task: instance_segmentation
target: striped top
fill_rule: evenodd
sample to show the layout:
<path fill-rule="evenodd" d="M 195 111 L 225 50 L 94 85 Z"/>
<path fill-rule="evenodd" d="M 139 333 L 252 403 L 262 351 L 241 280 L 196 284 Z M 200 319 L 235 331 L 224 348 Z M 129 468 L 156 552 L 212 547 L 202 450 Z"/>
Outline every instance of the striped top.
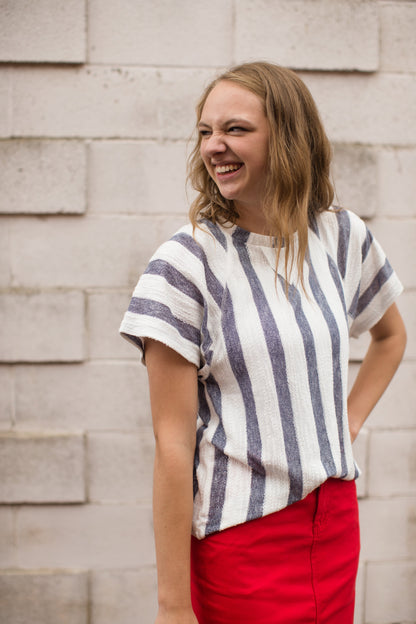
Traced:
<path fill-rule="evenodd" d="M 288 298 L 285 291 L 284 258 L 280 259 L 276 278 L 276 254 L 271 237 L 248 232 L 235 225 L 227 227 L 204 221 L 193 236 L 191 225 L 185 226 L 157 250 L 137 285 L 120 329 L 122 335 L 143 350 L 142 338 L 148 337 L 161 341 L 198 367 L 199 404 L 196 431 L 193 534 L 200 539 L 214 532 L 279 510 L 304 497 L 331 476 L 353 481 L 360 474 L 353 458 L 346 411 L 349 335 L 356 336 L 375 325 L 403 288 L 379 245 L 360 218 L 347 210 L 322 212 L 309 231 L 309 246 L 304 268 L 304 290 L 299 286 L 295 268 L 289 278 Z"/>

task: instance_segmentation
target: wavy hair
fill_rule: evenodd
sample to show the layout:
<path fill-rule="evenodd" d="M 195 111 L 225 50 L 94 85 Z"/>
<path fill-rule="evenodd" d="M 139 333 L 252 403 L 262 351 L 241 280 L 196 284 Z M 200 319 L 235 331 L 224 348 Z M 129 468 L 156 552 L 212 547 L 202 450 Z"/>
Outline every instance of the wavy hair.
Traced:
<path fill-rule="evenodd" d="M 262 206 L 270 236 L 274 238 L 277 252 L 276 267 L 282 250 L 284 249 L 286 280 L 296 259 L 300 281 L 303 285 L 303 268 L 308 242 L 308 227 L 313 221 L 316 214 L 328 210 L 333 201 L 334 191 L 330 178 L 331 147 L 325 132 L 315 103 L 307 87 L 294 71 L 268 62 L 252 62 L 233 67 L 212 81 L 205 90 L 196 107 L 197 126 L 201 118 L 203 108 L 208 96 L 220 81 L 230 81 L 254 93 L 261 99 L 270 130 L 269 143 L 269 168 L 267 174 Z M 188 180 L 197 193 L 188 213 L 195 229 L 203 217 L 215 223 L 236 223 L 239 216 L 232 201 L 223 197 L 214 181 L 209 175 L 200 155 L 201 138 L 199 134 L 188 160 Z M 295 258 L 295 232 L 298 239 L 298 250 Z"/>

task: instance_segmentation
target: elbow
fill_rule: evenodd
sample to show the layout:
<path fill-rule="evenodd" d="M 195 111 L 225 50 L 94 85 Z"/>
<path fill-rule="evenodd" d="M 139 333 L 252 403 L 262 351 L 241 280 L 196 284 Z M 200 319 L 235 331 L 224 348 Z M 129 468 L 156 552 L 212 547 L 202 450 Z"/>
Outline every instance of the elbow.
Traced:
<path fill-rule="evenodd" d="M 407 334 L 406 329 L 404 323 L 403 324 L 402 329 L 399 336 L 399 349 L 400 357 L 399 361 L 401 361 L 404 355 L 407 343 Z"/>
<path fill-rule="evenodd" d="M 370 331 L 373 344 L 378 346 L 386 355 L 397 368 L 404 355 L 407 341 L 407 336 L 405 324 L 396 305 L 397 304 L 393 304 L 379 321 Z"/>
<path fill-rule="evenodd" d="M 155 480 L 157 475 L 170 484 L 184 481 L 192 478 L 194 459 L 194 452 L 186 445 L 172 443 L 170 444 L 156 441 L 154 460 L 154 470 Z"/>
<path fill-rule="evenodd" d="M 405 352 L 407 341 L 407 333 L 405 325 L 403 320 L 400 315 L 393 335 L 395 342 L 397 355 L 399 364 L 402 359 Z"/>
<path fill-rule="evenodd" d="M 164 462 L 173 464 L 184 461 L 193 463 L 195 450 L 195 438 L 190 436 L 182 438 L 176 438 L 172 436 L 168 436 L 161 433 L 155 433 L 155 458 Z"/>
<path fill-rule="evenodd" d="M 387 340 L 388 347 L 390 351 L 392 360 L 397 368 L 402 360 L 405 352 L 407 341 L 407 334 L 406 329 L 404 323 L 401 323 L 401 325 Z"/>

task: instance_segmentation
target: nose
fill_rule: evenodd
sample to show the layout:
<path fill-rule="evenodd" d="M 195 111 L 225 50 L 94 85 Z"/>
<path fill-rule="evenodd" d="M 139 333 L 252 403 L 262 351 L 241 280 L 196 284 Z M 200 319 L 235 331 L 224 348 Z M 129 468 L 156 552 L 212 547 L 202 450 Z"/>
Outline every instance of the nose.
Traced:
<path fill-rule="evenodd" d="M 212 134 L 205 138 L 201 146 L 201 148 L 206 156 L 211 157 L 217 153 L 222 153 L 226 151 L 227 147 L 223 134 L 213 132 Z"/>

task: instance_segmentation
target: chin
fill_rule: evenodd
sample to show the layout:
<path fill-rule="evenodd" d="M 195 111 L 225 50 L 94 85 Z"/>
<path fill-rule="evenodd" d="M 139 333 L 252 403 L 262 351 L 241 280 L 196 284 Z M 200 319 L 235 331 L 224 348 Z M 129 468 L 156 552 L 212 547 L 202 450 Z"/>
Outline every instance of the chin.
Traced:
<path fill-rule="evenodd" d="M 220 194 L 226 199 L 230 201 L 238 201 L 238 193 L 231 191 L 233 190 L 226 189 L 222 189 L 218 187 Z"/>

